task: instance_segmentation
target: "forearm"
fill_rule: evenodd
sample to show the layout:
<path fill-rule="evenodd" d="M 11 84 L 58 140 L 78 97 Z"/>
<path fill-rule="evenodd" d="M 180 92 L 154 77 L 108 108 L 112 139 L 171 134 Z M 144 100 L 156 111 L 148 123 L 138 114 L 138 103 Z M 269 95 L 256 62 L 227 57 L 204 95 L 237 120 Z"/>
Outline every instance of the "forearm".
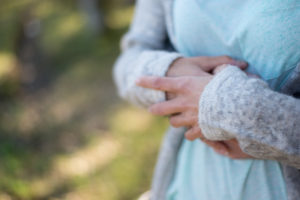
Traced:
<path fill-rule="evenodd" d="M 205 89 L 201 97 L 199 105 L 199 124 L 206 138 L 213 140 L 225 140 L 233 138 L 237 138 L 240 142 L 241 146 L 245 152 L 259 158 L 275 159 L 300 168 L 300 101 L 292 97 L 272 91 L 263 80 L 248 78 L 246 74 L 236 68 L 230 68 L 226 69 L 218 74 Z"/>
<path fill-rule="evenodd" d="M 161 101 L 165 99 L 165 96 L 163 92 L 140 88 L 135 85 L 135 81 L 142 76 L 150 75 L 151 76 L 165 76 L 170 64 L 181 55 L 167 51 L 166 41 L 168 37 L 167 34 L 163 8 L 160 0 L 138 0 L 136 6 L 134 17 L 129 31 L 122 39 L 121 47 L 122 53 L 118 59 L 114 67 L 114 77 L 120 96 L 137 105 L 145 107 Z"/>
<path fill-rule="evenodd" d="M 145 107 L 147 107 L 155 103 L 165 100 L 165 93 L 157 90 L 147 89 L 140 87 L 136 86 L 136 80 L 143 76 L 165 76 L 166 72 L 173 61 L 180 57 L 179 53 L 157 50 L 153 50 L 145 49 L 140 47 L 138 48 L 133 48 L 124 52 L 120 57 L 117 62 L 114 69 L 114 73 L 115 81 L 117 85 L 120 96 L 134 104 Z"/>

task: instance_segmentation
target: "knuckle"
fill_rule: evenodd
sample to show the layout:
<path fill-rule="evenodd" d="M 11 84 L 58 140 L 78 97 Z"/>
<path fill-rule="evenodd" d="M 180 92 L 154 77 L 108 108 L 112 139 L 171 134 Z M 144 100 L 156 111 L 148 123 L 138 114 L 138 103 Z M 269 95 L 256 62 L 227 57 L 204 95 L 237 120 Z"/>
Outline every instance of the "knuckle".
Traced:
<path fill-rule="evenodd" d="M 188 100 L 185 98 L 180 98 L 178 101 L 178 106 L 184 109 L 185 110 L 187 110 L 189 107 Z M 186 113 L 185 114 L 186 116 Z"/>
<path fill-rule="evenodd" d="M 170 102 L 168 106 L 170 108 L 168 109 L 174 111 L 173 115 L 174 114 L 178 114 L 176 116 L 177 118 L 179 113 L 181 116 L 185 116 L 185 112 L 186 110 L 185 108 L 186 106 L 183 98 L 179 97 L 178 96 L 176 100 L 173 100 L 173 102 Z M 172 117 L 176 117 L 174 116 L 176 115 L 172 116 Z"/>
<path fill-rule="evenodd" d="M 178 89 L 182 91 L 186 90 L 188 88 L 189 84 L 189 80 L 186 78 L 182 78 L 180 82 L 178 84 Z"/>
<path fill-rule="evenodd" d="M 169 121 L 172 126 L 177 128 L 180 127 L 180 124 L 179 124 L 177 119 L 175 118 L 170 118 L 170 120 Z"/>
<path fill-rule="evenodd" d="M 154 78 L 153 85 L 154 87 L 158 89 L 161 88 L 162 83 L 162 79 L 160 78 L 156 78 L 155 80 Z"/>

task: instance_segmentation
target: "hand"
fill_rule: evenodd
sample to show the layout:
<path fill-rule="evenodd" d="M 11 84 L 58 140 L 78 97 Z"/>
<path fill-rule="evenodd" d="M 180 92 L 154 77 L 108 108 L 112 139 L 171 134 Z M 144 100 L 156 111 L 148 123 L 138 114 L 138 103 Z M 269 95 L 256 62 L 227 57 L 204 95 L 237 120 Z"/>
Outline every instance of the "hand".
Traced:
<path fill-rule="evenodd" d="M 229 151 L 227 146 L 223 142 L 215 141 L 211 141 L 204 138 L 198 125 L 198 104 L 197 102 L 202 91 L 205 86 L 210 80 L 213 76 L 207 73 L 200 77 L 195 76 L 177 77 L 170 78 L 150 77 L 145 77 L 137 81 L 137 85 L 148 88 L 170 92 L 177 95 L 174 99 L 153 105 L 149 109 L 151 113 L 162 116 L 171 115 L 169 118 L 171 125 L 175 127 L 194 127 L 190 130 L 193 130 L 193 137 L 197 138 L 199 137 L 202 141 L 215 150 L 215 151 L 224 155 L 227 155 Z"/>
<path fill-rule="evenodd" d="M 150 107 L 149 111 L 154 114 L 164 116 L 168 115 L 172 115 L 170 118 L 170 123 L 175 127 L 180 127 L 184 126 L 188 127 L 192 127 L 197 124 L 198 112 L 198 105 L 201 94 L 205 87 L 210 81 L 214 76 L 210 74 L 203 71 L 202 75 L 194 76 L 170 77 L 143 77 L 137 81 L 137 85 L 143 87 L 167 92 L 176 94 L 176 98 L 164 102 L 158 103 Z M 214 70 L 214 74 L 215 73 L 219 72 L 218 67 Z M 224 69 L 227 65 L 223 65 L 219 68 Z"/>
<path fill-rule="evenodd" d="M 168 71 L 166 75 L 170 77 L 174 76 L 193 75 L 191 76 L 203 75 L 207 72 L 212 70 L 213 74 L 215 74 L 223 70 L 229 64 L 237 66 L 243 69 L 247 67 L 247 63 L 242 61 L 238 61 L 231 58 L 227 56 L 220 56 L 218 57 L 205 57 L 185 58 L 181 58 L 176 60 L 171 66 Z M 196 136 L 209 146 L 214 149 L 215 152 L 233 159 L 241 159 L 252 158 L 243 152 L 238 144 L 237 140 L 221 141 L 211 141 L 206 139 L 201 133 L 199 126 L 197 126 Z M 176 97 L 173 93 L 166 92 L 166 96 L 168 100 L 172 99 Z M 186 138 L 188 139 L 190 135 L 185 134 Z M 216 68 L 214 67 L 219 66 Z"/>
<path fill-rule="evenodd" d="M 208 56 L 201 56 L 197 57 L 187 57 L 189 58 L 182 57 L 174 61 L 169 68 L 169 69 L 166 74 L 167 77 L 189 76 L 201 76 L 206 75 L 211 72 L 215 71 L 218 66 L 225 64 L 230 64 L 242 68 L 240 69 L 244 69 L 246 68 L 248 64 L 246 62 L 235 60 L 233 58 L 226 56 L 206 57 Z M 175 94 L 174 93 L 166 92 L 166 99 L 169 100 L 175 98 Z"/>
<path fill-rule="evenodd" d="M 194 140 L 198 138 L 208 145 L 213 148 L 215 152 L 232 159 L 251 159 L 255 158 L 243 152 L 237 140 L 235 139 L 225 141 L 221 141 L 217 142 L 219 143 L 218 146 L 216 141 L 210 141 L 206 139 L 203 135 L 199 126 L 198 125 L 191 128 L 185 133 L 185 137 L 189 140 Z M 213 70 L 213 74 L 217 74 L 218 73 L 227 67 L 229 66 L 225 65 L 222 65 L 220 66 L 219 66 Z M 258 75 L 247 73 L 248 76 L 252 78 L 260 78 Z"/>
<path fill-rule="evenodd" d="M 237 159 L 251 158 L 252 157 L 242 152 L 236 140 L 219 142 L 214 141 L 210 141 L 204 138 L 199 127 L 197 122 L 198 116 L 198 101 L 203 89 L 213 76 L 207 73 L 204 73 L 199 77 L 160 78 L 154 77 L 147 77 L 140 79 L 137 83 L 139 86 L 170 92 L 177 94 L 177 97 L 173 100 L 157 104 L 151 107 L 150 110 L 152 113 L 160 115 L 169 115 L 174 114 L 170 118 L 170 123 L 175 127 L 187 126 L 188 127 L 195 127 L 189 130 L 186 134 L 187 139 L 192 139 L 189 135 L 193 129 L 194 137 L 199 138 L 208 145 L 213 148 L 216 152 L 229 157 Z M 222 67 L 214 69 L 214 74 L 225 68 L 225 66 L 220 66 Z M 184 97 L 190 97 L 185 99 Z"/>
<path fill-rule="evenodd" d="M 201 140 L 209 146 L 217 153 L 230 158 L 233 159 L 253 159 L 253 157 L 243 152 L 237 140 L 235 139 L 223 141 L 211 141 L 206 139 L 202 133 L 200 128 L 198 125 L 191 128 L 185 133 L 185 137 L 189 140 L 194 140 L 199 138 Z"/>
<path fill-rule="evenodd" d="M 228 56 L 220 56 L 212 57 L 204 56 L 200 56 L 198 57 L 182 57 L 177 59 L 172 63 L 167 72 L 166 76 L 170 77 L 183 76 L 194 76 L 203 75 L 203 73 L 209 73 L 215 70 L 218 66 L 222 65 L 227 64 L 233 65 L 242 68 L 240 69 L 244 69 L 246 68 L 248 64 L 246 62 L 242 61 L 236 60 Z M 217 70 L 220 71 L 221 69 Z"/>
<path fill-rule="evenodd" d="M 180 74 L 185 73 L 185 75 L 191 74 L 192 75 L 204 76 L 209 77 L 209 80 L 212 76 L 212 75 L 204 71 L 201 67 L 202 66 L 196 65 L 196 61 L 189 59 L 178 59 L 176 62 L 175 61 L 169 71 L 169 76 L 179 76 Z M 222 142 L 205 140 L 203 139 L 202 141 L 207 144 L 207 145 L 220 152 L 227 152 L 228 150 L 226 145 Z M 215 64 L 219 64 L 222 60 L 222 62 L 228 61 L 233 62 L 227 57 L 219 57 L 217 62 L 213 61 L 212 58 L 205 58 L 206 62 L 204 63 L 208 64 L 204 66 L 206 71 L 213 69 Z M 191 121 L 192 122 L 196 124 L 197 124 L 197 115 L 195 114 Z M 173 126 L 177 127 L 177 125 L 172 121 L 175 119 L 172 117 L 170 117 L 170 121 Z M 241 65 L 241 67 L 246 66 L 247 66 L 247 64 L 243 62 L 238 62 L 236 63 Z M 138 81 L 137 84 L 144 87 L 147 85 L 143 85 L 143 80 L 140 80 L 141 82 Z M 164 90 L 165 89 L 163 88 L 158 88 L 152 87 L 152 85 L 150 82 L 149 87 L 153 89 L 160 89 Z M 176 95 L 172 96 L 174 97 L 169 96 L 169 99 L 172 99 L 176 97 Z M 161 115 L 168 115 L 168 113 L 161 113 Z M 184 68 L 188 70 L 181 71 L 181 68 Z M 197 61 L 201 63 L 200 60 L 200 57 Z M 170 93 L 170 92 L 167 94 L 176 94 L 174 93 Z M 165 88 L 166 92 L 168 88 Z M 174 82 L 177 83 L 181 83 L 179 82 Z M 158 84 L 159 87 L 159 83 L 155 83 Z M 171 86 L 173 85 L 171 82 Z M 187 120 L 189 120 L 188 117 Z"/>
<path fill-rule="evenodd" d="M 190 108 L 189 111 L 194 111 L 198 112 L 198 102 L 200 95 L 205 87 L 213 77 L 209 72 L 215 72 L 219 71 L 218 66 L 222 69 L 226 66 L 228 66 L 223 63 L 228 63 L 236 65 L 242 69 L 244 69 L 247 67 L 247 63 L 242 61 L 238 61 L 231 58 L 227 56 L 221 56 L 217 57 L 202 57 L 180 58 L 174 61 L 170 67 L 166 75 L 173 78 L 151 77 L 144 77 L 138 80 L 137 80 L 136 84 L 142 87 L 163 91 L 167 93 L 176 95 L 172 98 L 169 98 L 174 100 L 167 101 L 162 103 L 156 104 L 150 107 L 150 111 L 154 114 L 161 115 L 172 115 L 176 114 L 181 113 L 181 115 L 185 113 L 191 114 L 195 112 L 180 112 L 186 110 L 183 108 Z M 176 125 L 176 120 L 179 116 L 174 116 L 175 123 L 171 125 L 177 127 L 181 125 Z M 186 126 L 193 125 L 191 124 L 186 124 Z M 175 98 L 175 97 L 179 95 L 179 98 Z"/>
<path fill-rule="evenodd" d="M 206 73 L 201 76 L 194 76 L 172 77 L 153 77 L 155 76 L 144 77 L 140 79 L 136 83 L 141 87 L 164 91 L 176 94 L 176 98 L 166 101 L 152 105 L 148 110 L 153 114 L 162 116 L 173 115 L 170 119 L 170 123 L 175 127 L 183 127 L 181 126 L 191 127 L 197 122 L 198 110 L 198 102 L 204 88 L 209 82 L 213 77 L 210 73 Z"/>

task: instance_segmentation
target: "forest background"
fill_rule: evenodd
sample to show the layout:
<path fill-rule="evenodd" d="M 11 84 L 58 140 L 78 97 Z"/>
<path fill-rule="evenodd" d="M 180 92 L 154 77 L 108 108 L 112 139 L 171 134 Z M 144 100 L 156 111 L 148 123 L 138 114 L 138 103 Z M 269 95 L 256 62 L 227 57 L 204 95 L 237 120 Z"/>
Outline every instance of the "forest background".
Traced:
<path fill-rule="evenodd" d="M 119 53 L 119 40 L 128 28 L 133 14 L 134 2 L 130 0 L 1 0 L 0 9 L 0 200 L 130 200 L 135 199 L 150 187 L 152 173 L 163 132 L 167 127 L 167 120 L 159 118 L 154 118 L 145 111 L 134 107 L 119 99 L 112 78 L 112 67 Z"/>

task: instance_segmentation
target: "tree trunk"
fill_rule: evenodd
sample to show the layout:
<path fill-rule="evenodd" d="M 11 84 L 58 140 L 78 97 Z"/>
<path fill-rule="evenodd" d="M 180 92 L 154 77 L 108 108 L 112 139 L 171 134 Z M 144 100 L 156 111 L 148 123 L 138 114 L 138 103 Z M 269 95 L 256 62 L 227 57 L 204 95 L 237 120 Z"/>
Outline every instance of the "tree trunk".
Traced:
<path fill-rule="evenodd" d="M 87 23 L 89 30 L 93 32 L 95 34 L 101 34 L 105 28 L 103 13 L 100 11 L 97 0 L 78 0 L 78 4 L 80 9 L 84 15 L 87 21 Z"/>

